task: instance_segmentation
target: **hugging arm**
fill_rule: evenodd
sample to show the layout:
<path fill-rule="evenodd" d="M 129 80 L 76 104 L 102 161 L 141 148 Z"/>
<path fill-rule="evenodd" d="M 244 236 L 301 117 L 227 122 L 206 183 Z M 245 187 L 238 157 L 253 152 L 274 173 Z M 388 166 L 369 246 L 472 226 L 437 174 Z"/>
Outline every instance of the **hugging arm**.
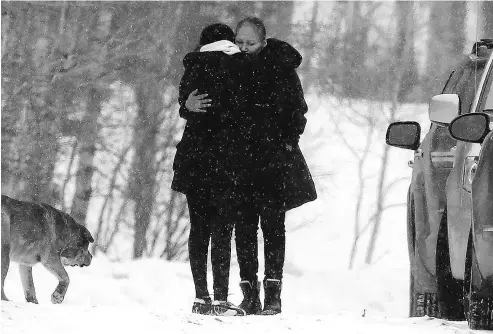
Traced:
<path fill-rule="evenodd" d="M 178 100 L 180 107 L 179 112 L 179 116 L 187 120 L 190 118 L 193 118 L 193 112 L 187 109 L 185 105 L 188 97 L 192 92 L 194 90 L 193 83 L 196 82 L 197 77 L 196 72 L 193 67 L 191 68 L 186 68 L 183 76 L 180 82 L 179 87 L 179 95 Z"/>
<path fill-rule="evenodd" d="M 179 95 L 178 100 L 180 107 L 179 112 L 179 116 L 187 120 L 203 116 L 200 114 L 206 111 L 200 108 L 209 106 L 210 100 L 204 99 L 208 94 L 203 94 L 197 95 L 198 91 L 195 83 L 197 82 L 197 71 L 195 67 L 186 68 L 183 76 L 180 82 L 179 89 Z M 197 105 L 200 107 L 191 107 Z"/>

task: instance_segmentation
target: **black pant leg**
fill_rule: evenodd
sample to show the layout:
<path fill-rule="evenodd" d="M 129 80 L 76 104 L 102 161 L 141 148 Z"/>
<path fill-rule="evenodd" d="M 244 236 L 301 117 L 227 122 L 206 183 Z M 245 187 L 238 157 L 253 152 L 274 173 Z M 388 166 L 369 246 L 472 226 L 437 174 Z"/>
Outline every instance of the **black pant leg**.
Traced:
<path fill-rule="evenodd" d="M 228 296 L 231 253 L 231 245 L 232 233 L 234 225 L 234 221 L 231 215 L 231 207 L 224 207 L 220 209 L 218 217 L 214 222 L 212 229 L 211 246 L 211 260 L 213 275 L 213 281 L 214 299 L 219 300 L 226 301 Z"/>
<path fill-rule="evenodd" d="M 208 200 L 198 195 L 187 195 L 187 200 L 190 219 L 190 228 L 188 244 L 191 270 L 196 292 L 196 298 L 202 298 L 209 297 L 207 282 L 207 259 L 209 243 L 211 236 L 212 226 L 212 222 L 215 218 L 216 214 L 214 207 L 211 206 Z"/>
<path fill-rule="evenodd" d="M 261 227 L 264 239 L 264 247 L 265 269 L 264 273 L 265 278 L 282 280 L 285 257 L 285 245 L 286 241 L 285 230 L 285 212 L 266 211 L 261 213 Z"/>
<path fill-rule="evenodd" d="M 259 265 L 258 260 L 258 238 L 257 234 L 258 230 L 259 216 L 258 212 L 248 205 L 243 205 L 236 213 L 235 237 L 237 256 L 240 272 L 240 278 L 242 281 L 257 282 L 258 278 L 258 269 Z"/>

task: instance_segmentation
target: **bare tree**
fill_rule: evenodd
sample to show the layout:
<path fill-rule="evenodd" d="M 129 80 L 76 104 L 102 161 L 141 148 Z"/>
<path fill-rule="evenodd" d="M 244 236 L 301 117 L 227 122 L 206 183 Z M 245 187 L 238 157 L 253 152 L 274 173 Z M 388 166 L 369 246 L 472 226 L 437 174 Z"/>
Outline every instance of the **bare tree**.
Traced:
<path fill-rule="evenodd" d="M 261 6 L 259 17 L 264 20 L 266 26 L 267 34 L 281 40 L 292 42 L 292 20 L 294 9 L 294 2 L 290 1 L 267 1 L 265 2 L 260 2 Z"/>
<path fill-rule="evenodd" d="M 484 38 L 493 38 L 493 3 L 490 1 L 482 1 L 481 4 L 482 9 L 481 14 L 482 20 L 481 18 L 482 24 L 482 33 Z"/>
<path fill-rule="evenodd" d="M 79 138 L 79 163 L 75 181 L 76 187 L 73 203 L 71 207 L 71 213 L 76 221 L 85 225 L 87 211 L 92 193 L 92 178 L 94 169 L 93 162 L 96 151 L 96 139 L 99 133 L 98 124 L 98 117 L 100 113 L 103 97 L 100 91 L 93 87 L 88 90 L 87 109 L 83 121 Z"/>
<path fill-rule="evenodd" d="M 366 187 L 367 176 L 364 175 L 364 170 L 368 156 L 369 156 L 372 143 L 372 138 L 375 131 L 375 121 L 373 117 L 367 115 L 366 120 L 367 124 L 366 129 L 367 129 L 365 145 L 361 153 L 357 152 L 354 148 L 349 148 L 351 153 L 358 160 L 358 193 L 356 198 L 354 214 L 354 229 L 353 244 L 351 250 L 349 262 L 349 269 L 353 268 L 359 240 L 362 235 L 370 224 L 367 224 L 360 230 L 360 213 L 364 198 Z"/>
<path fill-rule="evenodd" d="M 6 136 L 1 137 L 9 143 L 4 149 L 6 162 L 2 161 L 4 172 L 12 187 L 8 192 L 24 199 L 54 203 L 56 199 L 53 187 L 53 175 L 59 147 L 60 125 L 63 114 L 59 112 L 56 95 L 52 84 L 58 72 L 67 70 L 67 59 L 64 55 L 59 36 L 60 32 L 59 28 L 66 21 L 63 13 L 45 4 L 17 3 L 2 4 L 2 16 L 6 22 L 2 24 L 2 44 L 5 48 L 2 52 L 2 92 L 6 94 L 2 108 L 7 115 L 1 118 L 7 122 Z"/>
<path fill-rule="evenodd" d="M 454 54 L 462 54 L 466 45 L 466 32 L 467 6 L 467 1 L 453 1 L 451 4 L 451 21 L 450 21 L 452 33 L 451 38 L 451 46 Z"/>
<path fill-rule="evenodd" d="M 132 177 L 129 192 L 129 196 L 135 202 L 134 221 L 134 258 L 141 258 L 147 246 L 146 232 L 151 220 L 153 208 L 156 171 L 154 167 L 154 162 L 157 150 L 156 143 L 156 138 L 159 127 L 159 123 L 157 123 L 157 117 L 162 109 L 162 97 L 159 90 L 157 81 L 151 76 L 146 76 L 141 79 L 142 81 L 137 83 L 136 90 L 136 97 L 138 108 L 134 133 L 134 141 L 135 153 L 132 171 Z"/>
<path fill-rule="evenodd" d="M 396 62 L 395 70 L 390 79 L 393 83 L 392 100 L 388 119 L 388 123 L 395 121 L 399 105 L 398 98 L 402 77 L 405 73 L 410 61 L 409 55 L 410 55 L 411 44 L 413 43 L 412 37 L 414 10 L 414 6 L 413 2 L 400 2 L 398 5 L 398 11 L 402 11 L 407 14 L 397 23 L 406 26 L 406 33 L 404 39 L 398 39 L 396 45 L 394 53 Z M 372 230 L 364 262 L 371 265 L 375 248 L 380 229 L 382 216 L 386 209 L 385 204 L 385 198 L 388 190 L 395 182 L 386 186 L 387 178 L 387 172 L 389 157 L 389 146 L 384 143 L 383 152 L 381 157 L 380 170 L 378 180 L 376 199 L 376 208 L 375 213 L 372 218 Z"/>
<path fill-rule="evenodd" d="M 407 96 L 411 95 L 415 86 L 419 83 L 419 77 L 416 59 L 414 43 L 414 38 L 415 24 L 398 24 L 397 33 L 397 39 L 401 41 L 408 39 L 410 40 L 409 47 L 408 63 L 404 71 L 405 71 L 401 76 L 401 81 L 399 85 L 398 98 L 398 102 L 403 102 L 407 100 Z M 412 11 L 412 7 L 408 2 L 402 1 L 395 4 L 396 8 L 397 22 L 406 22 L 409 11 Z"/>
<path fill-rule="evenodd" d="M 111 22 L 113 14 L 105 5 L 99 7 L 97 12 L 91 17 L 91 21 L 95 21 L 98 23 L 84 31 L 89 31 L 93 41 L 92 45 L 89 49 L 89 56 L 97 61 L 99 66 L 94 66 L 84 73 L 89 79 L 87 83 L 83 86 L 86 93 L 84 97 L 85 103 L 85 112 L 77 133 L 79 161 L 76 174 L 75 187 L 75 192 L 71 209 L 71 213 L 76 220 L 81 224 L 85 224 L 87 212 L 92 193 L 92 182 L 94 171 L 94 160 L 96 153 L 96 146 L 99 136 L 99 128 L 98 119 L 101 114 L 102 105 L 109 85 L 100 79 L 98 69 L 106 60 L 107 49 L 106 42 L 110 35 Z"/>
<path fill-rule="evenodd" d="M 226 7 L 226 12 L 230 15 L 232 19 L 232 23 L 235 24 L 245 17 L 255 15 L 255 1 L 228 1 Z"/>
<path fill-rule="evenodd" d="M 434 95 L 439 93 L 450 73 L 450 70 L 463 55 L 464 48 L 460 46 L 461 41 L 464 37 L 465 19 L 465 12 L 460 3 L 441 1 L 433 1 L 429 3 L 429 33 L 427 58 L 426 65 L 426 76 L 423 84 L 424 96 L 424 100 L 427 101 Z"/>
<path fill-rule="evenodd" d="M 306 48 L 306 52 L 303 58 L 303 62 L 300 70 L 303 74 L 303 78 L 302 83 L 306 92 L 308 90 L 310 85 L 314 82 L 313 75 L 311 72 L 313 58 L 315 54 L 316 48 L 316 40 L 318 33 L 318 23 L 317 23 L 319 7 L 319 1 L 314 1 L 312 9 L 308 35 L 306 39 Z"/>

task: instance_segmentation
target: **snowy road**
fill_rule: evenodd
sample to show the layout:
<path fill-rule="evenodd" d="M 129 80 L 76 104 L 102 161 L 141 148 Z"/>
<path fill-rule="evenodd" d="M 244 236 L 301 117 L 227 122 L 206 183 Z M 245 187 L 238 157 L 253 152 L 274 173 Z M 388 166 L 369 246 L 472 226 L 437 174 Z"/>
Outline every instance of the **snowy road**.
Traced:
<path fill-rule="evenodd" d="M 13 264 L 6 279 L 6 294 L 12 301 L 1 301 L 1 334 L 28 334 L 80 333 L 103 334 L 112 333 L 236 333 L 260 334 L 265 333 L 352 333 L 404 334 L 409 333 L 429 334 L 448 333 L 475 333 L 467 328 L 467 322 L 449 322 L 437 319 L 423 318 L 407 318 L 407 271 L 402 267 L 370 267 L 348 271 L 343 269 L 335 268 L 328 272 L 319 272 L 306 269 L 294 270 L 292 264 L 288 265 L 283 292 L 283 314 L 275 316 L 217 317 L 190 314 L 191 306 L 194 296 L 189 264 L 152 260 L 130 261 L 122 263 L 112 262 L 98 256 L 88 268 L 67 268 L 71 281 L 65 300 L 62 305 L 51 305 L 50 296 L 57 282 L 42 266 L 35 266 L 33 272 L 39 304 L 29 304 L 24 301 L 17 265 Z M 241 293 L 236 281 L 238 267 L 233 264 L 230 281 L 230 300 L 237 303 L 241 300 Z"/>
<path fill-rule="evenodd" d="M 16 302 L 2 302 L 2 334 L 43 333 L 120 333 L 205 333 L 285 333 L 364 333 L 395 334 L 418 333 L 422 334 L 455 333 L 472 333 L 481 331 L 469 331 L 465 322 L 450 322 L 437 319 L 425 318 L 408 319 L 402 318 L 366 317 L 356 317 L 351 315 L 337 314 L 322 316 L 301 316 L 285 314 L 272 317 L 253 316 L 241 317 L 218 317 L 202 316 L 178 312 L 173 314 L 161 313 L 157 310 L 150 310 L 143 307 L 111 306 L 36 305 Z"/>
<path fill-rule="evenodd" d="M 279 333 L 349 333 L 353 334 L 360 333 L 398 334 L 415 333 L 425 334 L 452 333 L 472 333 L 481 331 L 469 331 L 465 322 L 449 322 L 437 319 L 426 318 L 408 319 L 377 317 L 356 317 L 352 315 L 336 314 L 323 316 L 291 315 L 287 314 L 271 317 L 253 316 L 241 317 L 216 317 L 193 315 L 186 312 L 178 312 L 173 314 L 163 313 L 158 310 L 150 310 L 143 307 L 107 306 L 40 305 L 34 305 L 17 302 L 2 302 L 2 333 L 6 334 L 39 333 L 111 333 L 195 333 Z"/>

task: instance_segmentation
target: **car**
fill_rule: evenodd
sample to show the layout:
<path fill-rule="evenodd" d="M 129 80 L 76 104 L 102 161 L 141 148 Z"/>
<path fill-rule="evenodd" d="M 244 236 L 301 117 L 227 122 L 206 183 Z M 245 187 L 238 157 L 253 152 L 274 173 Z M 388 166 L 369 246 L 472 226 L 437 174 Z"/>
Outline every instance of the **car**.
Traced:
<path fill-rule="evenodd" d="M 480 91 L 478 93 L 478 98 L 474 113 L 462 115 L 452 120 L 449 126 L 449 131 L 452 137 L 460 141 L 472 144 L 471 152 L 479 152 L 479 156 L 474 156 L 474 161 L 469 174 L 468 173 L 472 203 L 472 211 L 466 257 L 464 288 L 465 286 L 466 315 L 471 328 L 478 329 L 493 329 L 493 202 L 493 132 L 491 126 L 493 119 L 493 66 L 490 61 L 490 67 Z"/>
<path fill-rule="evenodd" d="M 481 94 L 491 72 L 493 40 L 485 39 L 474 44 L 472 51 L 464 60 L 459 63 L 451 74 L 441 94 L 435 96 L 430 100 L 429 117 L 432 122 L 429 131 L 420 143 L 421 128 L 418 122 L 394 122 L 389 125 L 386 136 L 387 145 L 414 150 L 414 160 L 409 162 L 412 172 L 411 182 L 407 196 L 407 217 L 408 245 L 410 265 L 410 316 L 427 316 L 456 320 L 469 319 L 471 328 L 483 326 L 483 320 L 479 321 L 470 318 L 469 289 L 467 285 L 472 258 L 471 221 L 473 203 L 471 184 L 476 171 L 479 148 L 473 144 L 465 141 L 459 141 L 450 135 L 448 126 L 455 117 L 478 111 L 481 106 Z M 488 264 L 493 268 L 493 257 Z M 486 327 L 492 326 L 490 320 Z"/>

